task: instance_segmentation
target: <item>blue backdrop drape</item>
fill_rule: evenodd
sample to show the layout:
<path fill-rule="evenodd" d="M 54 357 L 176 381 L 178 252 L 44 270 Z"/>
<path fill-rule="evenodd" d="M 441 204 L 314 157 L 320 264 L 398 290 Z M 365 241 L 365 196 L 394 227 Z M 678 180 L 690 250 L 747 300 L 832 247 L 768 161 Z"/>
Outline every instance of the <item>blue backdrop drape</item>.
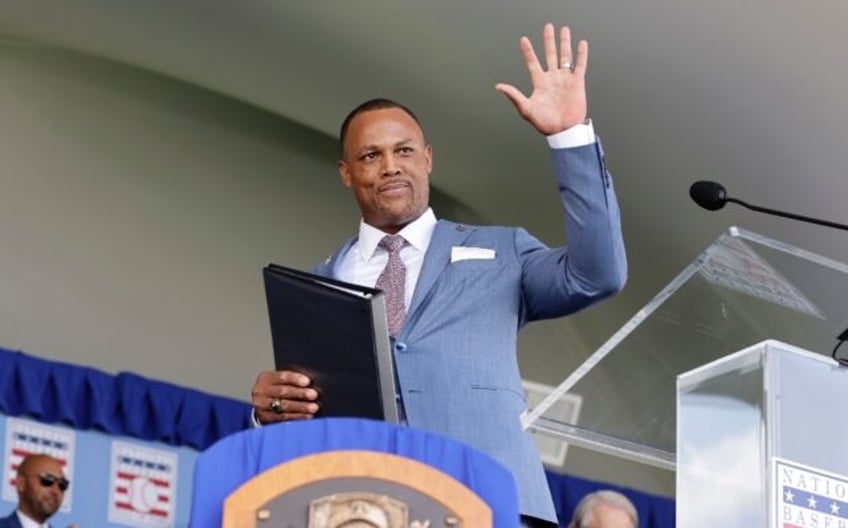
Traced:
<path fill-rule="evenodd" d="M 244 402 L 145 378 L 135 374 L 123 373 L 114 376 L 91 368 L 37 358 L 23 353 L 0 348 L 0 412 L 10 416 L 27 416 L 46 423 L 61 423 L 80 430 L 95 430 L 178 446 L 188 446 L 201 451 L 224 436 L 250 427 L 250 405 Z M 580 498 L 587 493 L 599 489 L 615 489 L 630 497 L 640 514 L 640 528 L 672 528 L 674 524 L 674 501 L 629 489 L 548 471 L 547 475 L 559 516 L 565 526 Z"/>

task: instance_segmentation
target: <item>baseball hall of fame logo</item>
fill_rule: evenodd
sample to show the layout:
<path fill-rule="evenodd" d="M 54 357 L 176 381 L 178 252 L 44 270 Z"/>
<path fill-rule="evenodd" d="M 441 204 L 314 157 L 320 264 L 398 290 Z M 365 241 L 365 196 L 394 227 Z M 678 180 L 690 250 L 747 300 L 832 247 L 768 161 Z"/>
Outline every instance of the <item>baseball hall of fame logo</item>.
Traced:
<path fill-rule="evenodd" d="M 111 479 L 110 490 L 109 521 L 136 527 L 164 527 L 173 526 L 175 517 L 178 455 L 171 452 L 123 442 L 115 441 L 112 445 L 111 467 L 110 471 Z"/>
<path fill-rule="evenodd" d="M 776 521 L 773 525 L 780 528 L 848 528 L 848 479 L 840 475 L 788 461 L 775 458 L 774 462 L 773 517 Z"/>

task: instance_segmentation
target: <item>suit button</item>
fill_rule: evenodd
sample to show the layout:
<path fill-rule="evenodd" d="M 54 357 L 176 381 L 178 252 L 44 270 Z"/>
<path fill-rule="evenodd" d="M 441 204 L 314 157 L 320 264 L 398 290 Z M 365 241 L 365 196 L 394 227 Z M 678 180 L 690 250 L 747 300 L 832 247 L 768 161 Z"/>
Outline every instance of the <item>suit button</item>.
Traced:
<path fill-rule="evenodd" d="M 407 346 L 405 343 L 401 342 L 396 342 L 395 345 L 395 350 L 399 352 L 403 352 L 407 350 Z"/>

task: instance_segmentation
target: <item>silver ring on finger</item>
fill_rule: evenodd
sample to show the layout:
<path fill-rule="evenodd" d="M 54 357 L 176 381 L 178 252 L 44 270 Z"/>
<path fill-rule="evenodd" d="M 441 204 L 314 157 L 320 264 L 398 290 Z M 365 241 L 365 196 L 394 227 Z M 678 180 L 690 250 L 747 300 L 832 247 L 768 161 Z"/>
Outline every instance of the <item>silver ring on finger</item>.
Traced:
<path fill-rule="evenodd" d="M 567 62 L 563 62 L 560 67 L 562 69 L 566 69 L 572 72 L 574 71 L 574 67 L 571 63 L 566 61 Z"/>

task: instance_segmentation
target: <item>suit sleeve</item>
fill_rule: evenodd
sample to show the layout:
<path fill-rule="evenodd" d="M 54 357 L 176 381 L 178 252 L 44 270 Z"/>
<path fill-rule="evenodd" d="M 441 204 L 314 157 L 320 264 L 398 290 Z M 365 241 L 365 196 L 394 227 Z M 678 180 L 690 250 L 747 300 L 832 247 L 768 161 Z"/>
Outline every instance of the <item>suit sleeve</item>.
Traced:
<path fill-rule="evenodd" d="M 552 154 L 557 186 L 564 209 L 564 227 L 567 243 L 559 248 L 548 248 L 521 228 L 515 232 L 515 246 L 522 263 L 522 322 L 568 315 L 620 291 L 626 282 L 627 266 L 620 222 L 620 214 L 611 176 L 607 170 L 601 143 L 599 138 L 595 144 L 565 149 L 553 149 Z"/>

